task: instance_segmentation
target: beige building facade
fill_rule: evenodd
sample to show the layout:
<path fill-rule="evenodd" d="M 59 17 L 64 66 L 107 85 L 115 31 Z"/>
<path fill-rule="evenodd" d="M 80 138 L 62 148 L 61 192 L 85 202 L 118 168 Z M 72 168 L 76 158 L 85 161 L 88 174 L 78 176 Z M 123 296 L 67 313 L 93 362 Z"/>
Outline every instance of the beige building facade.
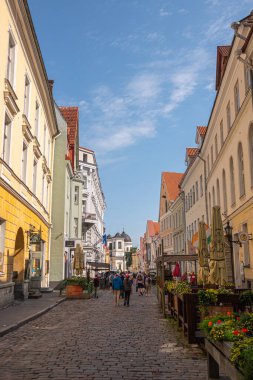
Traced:
<path fill-rule="evenodd" d="M 1 95 L 0 100 L 0 303 L 9 302 L 15 292 L 17 296 L 25 297 L 27 293 L 28 282 L 36 287 L 47 287 L 49 282 L 49 262 L 50 258 L 49 245 L 51 229 L 51 196 L 54 141 L 58 131 L 52 94 L 52 83 L 48 79 L 28 7 L 26 1 L 19 2 L 12 0 L 1 1 L 0 28 L 0 91 Z"/>

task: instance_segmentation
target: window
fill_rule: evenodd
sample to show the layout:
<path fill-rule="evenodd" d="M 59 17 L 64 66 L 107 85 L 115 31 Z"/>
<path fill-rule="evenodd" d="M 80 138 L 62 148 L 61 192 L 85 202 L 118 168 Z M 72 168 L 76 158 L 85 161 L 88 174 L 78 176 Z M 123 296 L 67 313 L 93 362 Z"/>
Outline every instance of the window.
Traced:
<path fill-rule="evenodd" d="M 228 133 L 229 133 L 231 126 L 231 112 L 230 107 L 230 103 L 229 101 L 226 108 L 227 120 L 227 127 Z"/>
<path fill-rule="evenodd" d="M 87 201 L 86 200 L 82 200 L 82 212 L 85 213 L 86 213 L 87 203 Z"/>
<path fill-rule="evenodd" d="M 249 149 L 250 161 L 250 165 L 251 181 L 251 186 L 253 186 L 253 124 L 252 124 L 249 129 Z"/>
<path fill-rule="evenodd" d="M 65 234 L 69 235 L 68 234 L 68 212 L 66 212 L 65 227 Z"/>
<path fill-rule="evenodd" d="M 33 165 L 33 185 L 32 190 L 33 188 L 33 192 L 36 196 L 37 179 L 37 162 L 34 158 Z"/>
<path fill-rule="evenodd" d="M 245 183 L 244 168 L 244 164 L 243 153 L 242 144 L 241 141 L 238 145 L 238 160 L 239 178 L 239 182 L 240 196 L 243 196 L 245 193 Z"/>
<path fill-rule="evenodd" d="M 78 218 L 74 218 L 74 237 L 77 238 L 78 238 Z"/>
<path fill-rule="evenodd" d="M 116 242 L 113 242 L 113 249 L 116 249 Z"/>
<path fill-rule="evenodd" d="M 30 83 L 29 79 L 27 75 L 25 75 L 25 83 L 24 100 L 24 114 L 28 119 L 29 109 L 30 87 Z"/>
<path fill-rule="evenodd" d="M 48 140 L 47 155 L 47 159 L 48 167 L 50 167 L 50 155 L 51 143 L 49 138 Z"/>
<path fill-rule="evenodd" d="M 112 250 L 112 243 L 109 243 L 109 250 Z"/>
<path fill-rule="evenodd" d="M 87 163 L 87 154 L 83 154 L 83 162 Z"/>
<path fill-rule="evenodd" d="M 209 220 L 211 221 L 212 214 L 211 213 L 212 208 L 211 207 L 211 194 L 209 191 Z"/>
<path fill-rule="evenodd" d="M 192 201 L 193 197 L 192 199 L 192 188 L 190 191 L 190 208 L 191 208 L 193 204 Z"/>
<path fill-rule="evenodd" d="M 118 242 L 118 249 L 122 249 L 122 242 Z"/>
<path fill-rule="evenodd" d="M 47 183 L 46 190 L 46 199 L 45 206 L 48 211 L 49 203 L 49 183 Z"/>
<path fill-rule="evenodd" d="M 252 70 L 249 68 L 251 67 L 245 66 L 245 89 L 247 93 L 247 90 L 251 88 L 252 84 Z"/>
<path fill-rule="evenodd" d="M 215 136 L 215 161 L 217 159 L 218 155 L 218 142 L 217 133 Z"/>
<path fill-rule="evenodd" d="M 83 177 L 83 181 L 84 185 L 83 183 L 84 189 L 87 189 L 87 177 L 85 176 Z"/>
<path fill-rule="evenodd" d="M 14 86 L 14 78 L 15 60 L 15 41 L 10 31 L 9 33 L 9 38 L 8 53 L 7 72 L 7 78 L 9 81 L 12 87 Z"/>
<path fill-rule="evenodd" d="M 208 153 L 207 160 L 207 172 L 209 175 L 210 171 L 210 160 L 209 155 Z"/>
<path fill-rule="evenodd" d="M 40 110 L 38 102 L 36 100 L 35 113 L 35 135 L 38 139 L 39 133 L 39 110 Z"/>
<path fill-rule="evenodd" d="M 24 183 L 26 183 L 27 166 L 27 159 L 28 147 L 25 141 L 23 141 L 22 155 L 21 168 L 21 178 Z"/>
<path fill-rule="evenodd" d="M 193 185 L 192 193 L 192 197 L 193 205 L 195 204 L 195 186 Z"/>
<path fill-rule="evenodd" d="M 11 121 L 7 114 L 5 114 L 4 132 L 3 139 L 3 159 L 8 165 L 10 162 L 10 152 L 11 134 Z"/>
<path fill-rule="evenodd" d="M 45 157 L 46 149 L 46 125 L 44 125 L 44 129 L 43 140 L 43 154 Z"/>
<path fill-rule="evenodd" d="M 231 200 L 231 205 L 233 206 L 235 203 L 235 187 L 234 172 L 234 168 L 233 159 L 231 156 L 230 161 L 230 184 Z"/>
<path fill-rule="evenodd" d="M 224 168 L 223 170 L 222 175 L 222 179 L 223 195 L 223 208 L 225 214 L 227 211 L 227 195 L 226 180 L 226 176 Z"/>
<path fill-rule="evenodd" d="M 213 204 L 212 205 L 213 207 L 216 206 L 215 190 L 214 187 L 213 185 L 212 190 Z"/>
<path fill-rule="evenodd" d="M 213 166 L 214 161 L 213 148 L 213 144 L 211 147 L 211 166 Z"/>
<path fill-rule="evenodd" d="M 239 85 L 238 80 L 237 81 L 234 88 L 234 95 L 235 111 L 236 116 L 238 112 L 239 112 L 240 106 L 239 88 Z"/>
<path fill-rule="evenodd" d="M 45 175 L 43 175 L 42 180 L 42 185 L 41 183 L 42 187 L 42 193 L 41 200 L 42 198 L 42 203 L 44 206 L 44 195 L 45 181 Z"/>
<path fill-rule="evenodd" d="M 79 187 L 77 186 L 75 186 L 74 191 L 74 202 L 75 204 L 79 204 Z"/>
<path fill-rule="evenodd" d="M 217 205 L 220 206 L 220 189 L 219 180 L 218 178 L 216 182 L 216 186 L 217 200 Z"/>
<path fill-rule="evenodd" d="M 200 179 L 200 197 L 204 196 L 203 195 L 203 177 L 201 174 Z"/>
<path fill-rule="evenodd" d="M 223 123 L 223 119 L 220 123 L 220 139 L 221 149 L 222 147 L 222 146 L 224 142 L 224 138 Z"/>

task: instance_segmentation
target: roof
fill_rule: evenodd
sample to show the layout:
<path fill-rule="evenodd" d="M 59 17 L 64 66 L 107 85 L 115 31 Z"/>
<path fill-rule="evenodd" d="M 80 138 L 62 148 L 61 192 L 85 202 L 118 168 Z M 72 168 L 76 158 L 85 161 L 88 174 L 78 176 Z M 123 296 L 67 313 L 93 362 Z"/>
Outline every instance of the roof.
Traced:
<path fill-rule="evenodd" d="M 218 90 L 220 86 L 221 82 L 222 79 L 225 72 L 226 67 L 230 53 L 231 49 L 231 46 L 229 45 L 225 45 L 227 46 L 217 46 L 217 52 L 216 71 L 216 90 Z"/>
<path fill-rule="evenodd" d="M 198 148 L 186 148 L 186 156 L 191 157 L 193 157 L 197 155 L 199 150 Z"/>
<path fill-rule="evenodd" d="M 149 236 L 150 237 L 152 237 L 159 234 L 159 223 L 157 222 L 151 221 L 153 220 L 149 220 L 147 221 L 147 225 Z"/>
<path fill-rule="evenodd" d="M 181 179 L 183 175 L 183 173 L 169 172 L 163 172 L 162 175 L 162 179 L 163 177 L 166 185 L 167 191 L 167 192 L 169 200 L 174 200 L 176 199 L 179 192 L 179 190 L 178 186 Z"/>
<path fill-rule="evenodd" d="M 79 146 L 79 149 L 81 149 L 94 153 L 94 150 L 89 149 L 84 147 Z"/>
<path fill-rule="evenodd" d="M 201 141 L 199 141 L 199 136 L 200 138 L 201 136 L 202 140 L 205 135 L 207 130 L 207 127 L 205 126 L 197 126 L 196 129 L 196 134 L 195 141 L 198 145 Z"/>
<path fill-rule="evenodd" d="M 67 123 L 67 131 L 68 141 L 70 145 L 74 145 L 76 143 L 76 139 L 78 134 L 78 107 L 66 107 L 60 106 L 59 108 L 63 116 Z"/>
<path fill-rule="evenodd" d="M 124 241 L 127 242 L 132 242 L 132 241 L 131 237 L 127 234 L 126 234 L 124 230 L 123 231 L 121 235 L 122 238 L 124 238 Z"/>

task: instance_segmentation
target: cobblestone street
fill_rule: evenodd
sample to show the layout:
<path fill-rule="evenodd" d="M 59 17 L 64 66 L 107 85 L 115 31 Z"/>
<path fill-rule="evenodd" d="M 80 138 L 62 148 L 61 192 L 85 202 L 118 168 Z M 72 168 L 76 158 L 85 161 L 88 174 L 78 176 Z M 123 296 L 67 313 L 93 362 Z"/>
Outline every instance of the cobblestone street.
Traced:
<path fill-rule="evenodd" d="M 165 379 L 182 380 L 206 379 L 206 358 L 198 348 L 187 346 L 172 324 L 162 318 L 154 293 L 150 298 L 140 297 L 134 292 L 132 296 L 131 304 L 129 308 L 123 306 L 117 307 L 113 306 L 112 292 L 99 290 L 99 299 L 85 300 L 74 300 L 64 302 L 46 314 L 1 338 L 0 339 L 0 367 L 1 379 L 5 380 L 32 379 L 97 379 L 132 379 L 137 380 L 154 379 L 161 380 Z"/>

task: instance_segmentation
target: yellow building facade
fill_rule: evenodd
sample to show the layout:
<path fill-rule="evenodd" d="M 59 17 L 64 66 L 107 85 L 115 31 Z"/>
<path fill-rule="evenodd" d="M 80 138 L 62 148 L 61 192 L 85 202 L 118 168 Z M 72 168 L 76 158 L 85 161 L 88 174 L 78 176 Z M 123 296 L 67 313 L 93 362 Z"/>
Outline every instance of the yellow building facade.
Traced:
<path fill-rule="evenodd" d="M 28 6 L 26 1 L 18 2 L 14 0 L 1 0 L 0 27 L 0 166 L 0 306 L 10 301 L 15 291 L 16 295 L 23 297 L 27 295 L 28 284 L 32 287 L 48 287 L 49 260 L 50 260 L 49 244 L 51 229 L 51 196 L 54 141 L 58 131 L 52 94 L 52 83 L 48 79 Z"/>

